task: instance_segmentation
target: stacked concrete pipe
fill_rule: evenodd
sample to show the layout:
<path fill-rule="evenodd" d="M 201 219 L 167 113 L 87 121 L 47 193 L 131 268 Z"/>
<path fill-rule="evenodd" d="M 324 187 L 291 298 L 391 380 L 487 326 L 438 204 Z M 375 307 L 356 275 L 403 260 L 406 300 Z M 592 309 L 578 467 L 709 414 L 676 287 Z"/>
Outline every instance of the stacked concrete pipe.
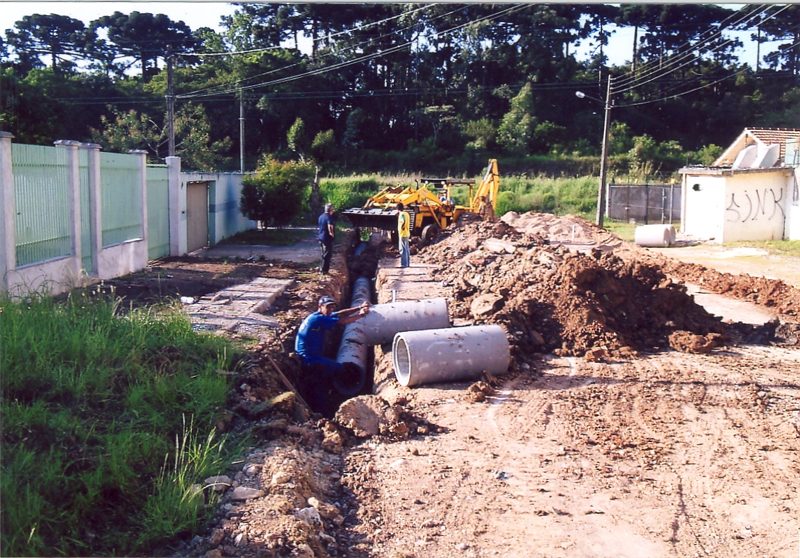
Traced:
<path fill-rule="evenodd" d="M 368 347 L 391 342 L 398 333 L 415 330 L 449 328 L 450 322 L 447 301 L 443 297 L 418 301 L 407 301 L 388 304 L 371 305 L 369 312 L 358 320 L 346 325 L 337 356 L 337 361 L 343 364 L 347 370 L 346 379 L 339 379 L 334 382 L 336 389 L 346 396 L 357 394 L 364 386 L 368 361 Z M 358 306 L 371 298 L 370 282 L 367 278 L 361 277 L 354 282 L 351 307 Z"/>
<path fill-rule="evenodd" d="M 418 331 L 399 332 L 394 338 L 392 351 L 395 374 L 399 383 L 404 386 L 465 380 L 479 377 L 484 371 L 494 375 L 501 375 L 507 371 L 510 360 L 510 348 L 505 332 L 499 325 L 481 325 L 463 327 Z"/>

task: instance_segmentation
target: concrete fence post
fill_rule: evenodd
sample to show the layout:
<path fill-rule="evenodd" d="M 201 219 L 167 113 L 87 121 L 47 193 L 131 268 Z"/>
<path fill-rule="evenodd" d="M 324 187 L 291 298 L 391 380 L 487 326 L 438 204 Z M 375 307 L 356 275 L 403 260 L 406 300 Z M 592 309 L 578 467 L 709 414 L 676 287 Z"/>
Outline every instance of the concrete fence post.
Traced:
<path fill-rule="evenodd" d="M 0 291 L 7 291 L 9 287 L 7 282 L 8 272 L 16 268 L 15 210 L 14 187 L 11 148 L 13 134 L 0 131 L 0 215 L 2 222 L 0 226 Z"/>
<path fill-rule="evenodd" d="M 99 265 L 99 256 L 102 249 L 102 219 L 100 153 L 101 145 L 92 143 L 85 143 L 80 146 L 88 151 L 89 196 L 90 204 L 90 228 L 91 232 L 92 260 L 93 275 L 98 275 Z"/>
<path fill-rule="evenodd" d="M 141 208 L 140 216 L 142 227 L 142 232 L 141 237 L 144 242 L 146 248 L 147 246 L 148 237 L 147 202 L 147 151 L 143 150 L 130 150 L 129 153 L 138 156 L 139 180 Z"/>
<path fill-rule="evenodd" d="M 74 261 L 74 271 L 79 273 L 82 265 L 81 212 L 80 186 L 79 154 L 78 149 L 81 143 L 73 140 L 59 140 L 53 143 L 58 148 L 66 150 L 67 158 L 67 176 L 69 192 L 71 231 L 70 229 L 71 245 L 71 254 Z"/>
<path fill-rule="evenodd" d="M 187 248 L 186 213 L 186 191 L 181 181 L 181 161 L 180 157 L 167 157 L 166 162 L 168 169 L 169 231 L 169 236 L 170 256 L 176 256 L 186 254 Z"/>

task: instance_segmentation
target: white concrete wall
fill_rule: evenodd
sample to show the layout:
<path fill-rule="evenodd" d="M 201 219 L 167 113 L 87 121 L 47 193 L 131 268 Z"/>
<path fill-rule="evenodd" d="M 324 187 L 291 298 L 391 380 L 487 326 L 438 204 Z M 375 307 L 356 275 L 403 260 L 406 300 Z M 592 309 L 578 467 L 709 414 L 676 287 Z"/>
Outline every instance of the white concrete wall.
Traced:
<path fill-rule="evenodd" d="M 682 193 L 683 197 L 681 223 L 681 232 L 703 240 L 723 241 L 724 221 L 725 177 L 708 175 L 686 175 Z"/>
<path fill-rule="evenodd" d="M 789 198 L 784 238 L 788 240 L 800 240 L 800 168 L 795 168 L 789 187 Z"/>
<path fill-rule="evenodd" d="M 737 173 L 727 177 L 724 204 L 724 230 L 721 242 L 733 242 L 741 240 L 783 240 L 788 209 L 791 204 L 792 193 L 790 187 L 792 178 L 785 170 L 767 173 Z"/>
<path fill-rule="evenodd" d="M 190 173 L 181 173 L 181 183 L 185 198 L 185 186 L 187 182 L 207 182 L 209 186 L 209 241 L 211 246 L 239 232 L 257 227 L 257 222 L 248 219 L 243 216 L 239 209 L 243 178 L 247 174 L 237 173 L 215 173 L 194 172 Z M 185 214 L 182 225 L 186 227 Z"/>

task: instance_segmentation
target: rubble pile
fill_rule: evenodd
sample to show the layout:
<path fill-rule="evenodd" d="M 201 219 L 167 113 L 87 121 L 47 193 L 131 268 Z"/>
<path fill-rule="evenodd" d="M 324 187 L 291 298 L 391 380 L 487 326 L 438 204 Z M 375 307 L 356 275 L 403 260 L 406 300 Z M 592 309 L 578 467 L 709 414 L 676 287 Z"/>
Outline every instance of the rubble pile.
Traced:
<path fill-rule="evenodd" d="M 477 323 L 495 323 L 506 327 L 514 356 L 524 361 L 527 354 L 553 352 L 559 355 L 585 356 L 592 359 L 633 355 L 639 351 L 669 347 L 669 335 L 676 331 L 686 331 L 702 337 L 714 332 L 716 341 L 723 338 L 724 330 L 720 320 L 695 303 L 683 285 L 672 282 L 657 265 L 622 259 L 613 253 L 594 248 L 587 253 L 570 251 L 566 246 L 551 246 L 541 234 L 520 231 L 503 221 L 491 223 L 466 223 L 420 253 L 419 258 L 429 263 L 447 262 L 434 276 L 454 288 L 453 318 L 471 320 Z M 485 304 L 486 294 L 495 295 L 493 304 Z M 476 306 L 483 310 L 479 313 L 472 311 Z M 472 304 L 479 298 L 484 304 Z"/>

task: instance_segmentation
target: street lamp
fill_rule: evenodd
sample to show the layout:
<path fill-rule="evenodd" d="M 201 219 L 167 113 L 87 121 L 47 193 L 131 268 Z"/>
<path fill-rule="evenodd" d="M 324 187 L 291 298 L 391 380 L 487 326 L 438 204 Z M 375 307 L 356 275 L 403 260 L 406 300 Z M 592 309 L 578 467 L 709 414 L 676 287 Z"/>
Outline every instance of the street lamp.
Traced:
<path fill-rule="evenodd" d="M 607 93 L 604 101 L 587 95 L 580 91 L 576 91 L 576 96 L 581 99 L 588 98 L 604 104 L 604 121 L 603 136 L 601 158 L 600 179 L 598 191 L 598 197 L 596 219 L 596 225 L 603 227 L 606 199 L 606 183 L 607 169 L 608 141 L 610 122 L 610 114 L 611 104 L 610 100 L 611 84 L 611 76 L 609 76 L 607 83 Z"/>

